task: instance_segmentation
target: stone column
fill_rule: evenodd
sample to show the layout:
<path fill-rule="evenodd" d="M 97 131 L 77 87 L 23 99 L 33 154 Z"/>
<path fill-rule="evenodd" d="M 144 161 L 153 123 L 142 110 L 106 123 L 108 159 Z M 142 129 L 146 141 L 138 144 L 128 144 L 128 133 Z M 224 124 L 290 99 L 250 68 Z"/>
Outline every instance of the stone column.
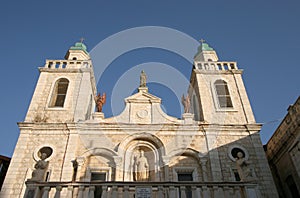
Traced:
<path fill-rule="evenodd" d="M 113 156 L 114 161 L 115 165 L 115 181 L 122 181 L 123 176 L 123 172 L 124 172 L 122 168 L 122 161 L 123 163 L 122 157 L 118 156 Z"/>
<path fill-rule="evenodd" d="M 207 158 L 205 157 L 201 157 L 203 158 L 200 158 L 201 165 L 203 176 L 203 181 L 206 182 L 208 181 L 207 166 Z"/>
<path fill-rule="evenodd" d="M 95 186 L 90 186 L 89 189 L 89 193 L 88 194 L 89 198 L 94 198 L 94 196 Z"/>
<path fill-rule="evenodd" d="M 164 181 L 170 181 L 169 174 L 169 162 L 170 160 L 168 156 L 162 156 L 164 169 Z"/>
<path fill-rule="evenodd" d="M 55 198 L 60 198 L 61 197 L 60 194 L 61 196 L 62 186 L 56 186 L 56 191 L 54 197 Z"/>

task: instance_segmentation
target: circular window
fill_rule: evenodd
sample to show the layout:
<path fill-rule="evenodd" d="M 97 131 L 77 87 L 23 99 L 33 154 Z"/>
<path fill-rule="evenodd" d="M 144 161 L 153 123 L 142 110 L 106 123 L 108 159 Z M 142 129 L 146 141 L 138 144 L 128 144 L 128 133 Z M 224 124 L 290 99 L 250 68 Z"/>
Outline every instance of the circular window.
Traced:
<path fill-rule="evenodd" d="M 238 148 L 233 148 L 231 151 L 231 153 L 232 157 L 236 159 L 237 157 L 237 153 L 240 152 L 244 155 L 242 156 L 245 157 L 245 153 L 242 149 Z"/>
<path fill-rule="evenodd" d="M 228 150 L 228 154 L 229 158 L 233 161 L 236 161 L 237 155 L 239 152 L 243 154 L 243 156 L 247 161 L 249 157 L 249 155 L 246 149 L 243 147 L 239 145 L 233 145 L 229 147 Z"/>
<path fill-rule="evenodd" d="M 47 146 L 48 147 L 43 147 L 40 149 L 39 150 L 37 154 L 40 159 L 41 159 L 43 153 L 44 153 L 48 156 L 45 158 L 48 158 L 52 155 L 53 151 L 53 149 L 52 148 Z"/>

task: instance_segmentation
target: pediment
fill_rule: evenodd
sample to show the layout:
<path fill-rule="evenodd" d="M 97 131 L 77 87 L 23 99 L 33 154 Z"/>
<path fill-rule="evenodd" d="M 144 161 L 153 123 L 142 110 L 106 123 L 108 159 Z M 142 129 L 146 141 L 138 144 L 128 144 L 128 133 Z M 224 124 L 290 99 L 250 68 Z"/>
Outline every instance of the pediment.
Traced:
<path fill-rule="evenodd" d="M 125 108 L 121 114 L 115 117 L 105 119 L 104 121 L 109 122 L 127 123 L 138 124 L 154 124 L 173 123 L 177 124 L 181 122 L 178 118 L 173 117 L 166 114 L 161 108 L 161 98 L 148 93 L 148 87 L 140 87 L 138 93 L 128 97 L 125 100 Z"/>
<path fill-rule="evenodd" d="M 161 103 L 161 98 L 160 98 L 149 93 L 148 92 L 147 88 L 139 88 L 139 92 L 133 95 L 126 98 L 125 100 L 126 104 L 127 102 L 132 103 Z"/>

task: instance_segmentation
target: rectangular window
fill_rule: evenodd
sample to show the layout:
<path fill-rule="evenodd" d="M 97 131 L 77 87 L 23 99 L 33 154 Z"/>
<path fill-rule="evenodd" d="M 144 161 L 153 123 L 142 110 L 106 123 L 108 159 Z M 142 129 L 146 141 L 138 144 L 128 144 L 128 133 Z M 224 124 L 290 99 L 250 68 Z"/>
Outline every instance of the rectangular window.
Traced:
<path fill-rule="evenodd" d="M 225 81 L 221 80 L 217 80 L 215 83 L 215 87 L 216 93 L 220 108 L 233 107 L 233 106 L 230 95 L 227 83 Z"/>
<path fill-rule="evenodd" d="M 193 181 L 193 177 L 192 173 L 178 173 L 178 181 Z"/>

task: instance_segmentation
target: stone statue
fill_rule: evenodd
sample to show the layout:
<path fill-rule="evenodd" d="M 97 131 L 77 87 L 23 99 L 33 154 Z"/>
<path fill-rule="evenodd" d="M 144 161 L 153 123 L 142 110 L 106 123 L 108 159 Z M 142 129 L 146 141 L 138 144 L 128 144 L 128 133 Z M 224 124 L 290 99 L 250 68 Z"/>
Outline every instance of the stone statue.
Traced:
<path fill-rule="evenodd" d="M 35 169 L 32 173 L 32 178 L 29 180 L 36 181 L 44 181 L 45 179 L 45 174 L 47 170 L 49 162 L 44 160 L 48 157 L 46 153 L 42 153 L 40 157 L 40 158 L 39 162 L 38 160 L 34 167 Z"/>
<path fill-rule="evenodd" d="M 106 95 L 107 94 L 103 93 L 102 97 L 99 92 L 98 94 L 95 98 L 96 105 L 97 109 L 97 112 L 102 112 L 102 108 L 106 101 Z"/>
<path fill-rule="evenodd" d="M 183 93 L 182 97 L 182 101 L 181 101 L 184 107 L 184 113 L 190 113 L 190 99 L 188 93 L 186 97 L 185 98 Z"/>
<path fill-rule="evenodd" d="M 140 87 L 146 87 L 146 83 L 147 77 L 144 71 L 142 70 L 140 77 Z"/>
<path fill-rule="evenodd" d="M 252 178 L 251 169 L 250 171 L 249 165 L 249 161 L 246 160 L 243 153 L 242 152 L 238 152 L 237 155 L 236 159 L 237 169 L 239 176 L 241 180 L 242 181 L 246 181 Z"/>
<path fill-rule="evenodd" d="M 137 159 L 136 164 L 136 181 L 148 181 L 149 177 L 149 166 L 147 158 L 144 155 L 144 151 L 142 150 L 140 151 L 140 155 Z"/>

